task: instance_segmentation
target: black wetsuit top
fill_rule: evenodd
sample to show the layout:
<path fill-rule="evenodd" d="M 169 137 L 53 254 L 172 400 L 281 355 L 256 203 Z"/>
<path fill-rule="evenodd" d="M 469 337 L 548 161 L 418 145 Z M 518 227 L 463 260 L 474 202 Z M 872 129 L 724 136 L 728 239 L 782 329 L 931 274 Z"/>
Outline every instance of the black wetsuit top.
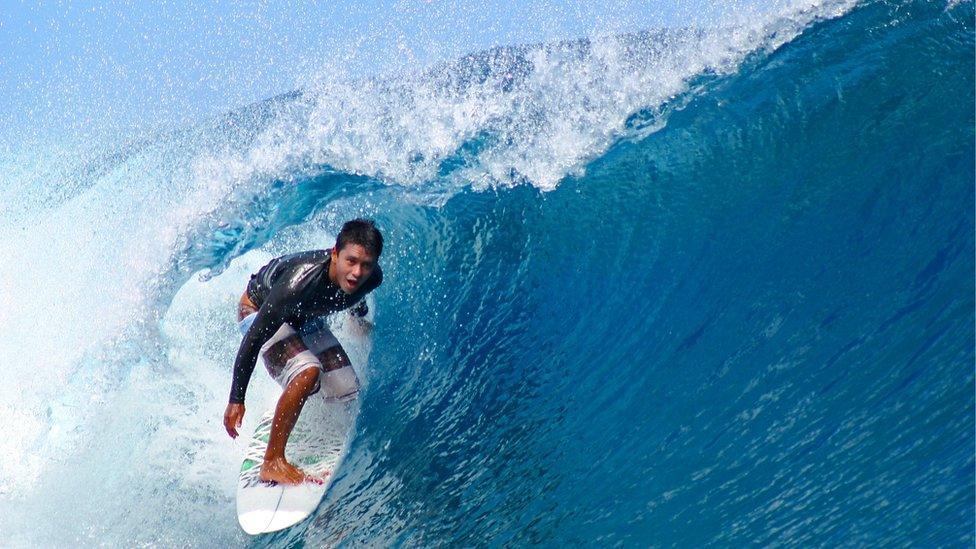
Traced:
<path fill-rule="evenodd" d="M 348 294 L 330 280 L 328 273 L 331 259 L 331 250 L 314 250 L 284 256 L 274 259 L 251 276 L 246 293 L 259 309 L 256 317 L 243 339 L 235 361 L 230 399 L 231 403 L 243 403 L 247 386 L 256 363 L 261 346 L 276 332 L 283 323 L 287 323 L 297 331 L 306 323 L 317 318 L 349 308 L 361 301 L 365 295 L 382 284 L 383 275 L 379 265 L 375 266 L 370 276 L 354 294 Z M 365 301 L 356 310 L 360 316 L 365 315 Z"/>

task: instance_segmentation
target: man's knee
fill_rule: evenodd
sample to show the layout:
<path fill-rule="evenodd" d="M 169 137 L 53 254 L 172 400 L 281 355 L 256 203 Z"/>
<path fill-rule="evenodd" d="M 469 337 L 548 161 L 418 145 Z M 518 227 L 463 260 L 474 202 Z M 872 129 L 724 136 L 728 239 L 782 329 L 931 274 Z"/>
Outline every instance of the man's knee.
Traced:
<path fill-rule="evenodd" d="M 310 367 L 299 373 L 296 377 L 296 379 L 300 379 L 307 382 L 313 382 L 317 381 L 320 375 L 320 369 L 316 367 Z"/>
<path fill-rule="evenodd" d="M 320 374 L 320 369 L 316 367 L 312 367 L 304 370 L 295 375 L 288 384 L 288 388 L 298 391 L 307 396 L 313 392 L 318 386 Z"/>

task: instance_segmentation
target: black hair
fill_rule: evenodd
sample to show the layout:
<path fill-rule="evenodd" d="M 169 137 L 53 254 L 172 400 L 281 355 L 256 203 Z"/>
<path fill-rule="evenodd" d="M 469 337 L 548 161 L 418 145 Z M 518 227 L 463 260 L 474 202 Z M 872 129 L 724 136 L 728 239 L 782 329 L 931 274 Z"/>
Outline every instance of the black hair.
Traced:
<path fill-rule="evenodd" d="M 341 250 L 348 244 L 356 244 L 361 246 L 369 253 L 377 258 L 381 255 L 383 247 L 383 237 L 373 221 L 369 219 L 362 218 L 358 218 L 349 221 L 344 224 L 337 237 L 335 248 L 337 252 Z"/>

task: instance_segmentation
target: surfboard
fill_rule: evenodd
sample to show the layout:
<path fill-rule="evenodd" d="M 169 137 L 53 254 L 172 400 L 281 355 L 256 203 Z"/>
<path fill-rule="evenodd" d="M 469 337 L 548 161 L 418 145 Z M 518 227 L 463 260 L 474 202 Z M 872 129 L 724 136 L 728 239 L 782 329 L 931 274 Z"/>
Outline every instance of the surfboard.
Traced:
<path fill-rule="evenodd" d="M 300 522 L 314 512 L 330 484 L 347 446 L 349 435 L 354 428 L 358 402 L 343 403 L 329 402 L 314 394 L 306 403 L 286 446 L 286 458 L 311 476 L 321 479 L 322 483 L 308 482 L 297 485 L 286 485 L 265 482 L 260 479 L 259 474 L 271 429 L 274 412 L 273 407 L 262 416 L 246 449 L 239 476 L 237 495 L 237 512 L 240 525 L 245 532 L 254 535 L 282 530 Z"/>

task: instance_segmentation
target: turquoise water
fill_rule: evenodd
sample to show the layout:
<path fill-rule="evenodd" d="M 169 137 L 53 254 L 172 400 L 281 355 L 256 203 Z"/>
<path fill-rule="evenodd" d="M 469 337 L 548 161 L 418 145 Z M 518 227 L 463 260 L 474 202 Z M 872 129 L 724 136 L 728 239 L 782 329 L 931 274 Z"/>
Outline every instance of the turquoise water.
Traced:
<path fill-rule="evenodd" d="M 971 3 L 870 2 L 794 11 L 741 31 L 661 31 L 594 41 L 493 50 L 417 74 L 295 92 L 94 165 L 102 168 L 45 206 L 86 224 L 68 237 L 8 211 L 5 232 L 25 225 L 28 243 L 52 239 L 55 249 L 78 247 L 97 258 L 117 259 L 138 282 L 111 296 L 119 306 L 93 305 L 96 325 L 117 335 L 86 347 L 52 373 L 57 392 L 23 380 L 19 387 L 45 404 L 25 407 L 12 439 L 35 476 L 15 481 L 6 468 L 0 527 L 15 543 L 131 540 L 165 544 L 481 546 L 714 546 L 769 545 L 972 546 L 974 529 L 974 11 Z M 356 436 L 338 477 L 314 517 L 291 530 L 251 540 L 236 530 L 232 506 L 237 450 L 219 431 L 234 349 L 232 302 L 248 272 L 276 253 L 324 244 L 346 217 L 372 215 L 386 232 L 385 284 L 377 293 L 377 324 Z M 256 418 L 274 390 L 258 371 L 248 413 Z M 62 271 L 116 275 L 99 261 L 59 259 Z M 89 510 L 50 502 L 76 497 L 94 484 Z M 119 479 L 105 474 L 119 458 L 137 464 Z M 116 234 L 122 252 L 83 243 Z M 118 442 L 97 452 L 90 440 L 108 436 Z M 27 532 L 15 519 L 33 527 L 61 523 L 46 533 Z M 83 297 L 64 316 L 92 310 Z M 9 391 L 0 395 L 6 414 L 17 400 Z"/>

